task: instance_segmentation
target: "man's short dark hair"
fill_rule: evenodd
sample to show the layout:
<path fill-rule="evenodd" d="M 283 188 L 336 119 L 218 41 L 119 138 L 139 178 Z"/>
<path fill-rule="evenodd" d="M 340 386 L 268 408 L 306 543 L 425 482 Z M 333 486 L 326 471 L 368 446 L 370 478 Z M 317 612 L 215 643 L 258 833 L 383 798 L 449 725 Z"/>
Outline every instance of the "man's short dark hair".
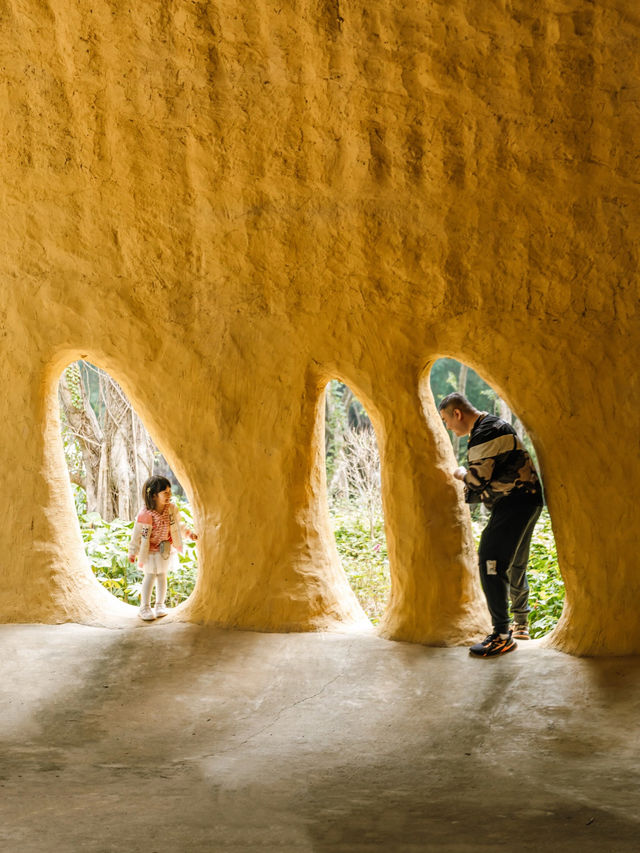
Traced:
<path fill-rule="evenodd" d="M 473 414 L 476 410 L 465 396 L 458 392 L 453 392 L 442 399 L 438 407 L 439 411 L 458 409 L 464 413 Z"/>

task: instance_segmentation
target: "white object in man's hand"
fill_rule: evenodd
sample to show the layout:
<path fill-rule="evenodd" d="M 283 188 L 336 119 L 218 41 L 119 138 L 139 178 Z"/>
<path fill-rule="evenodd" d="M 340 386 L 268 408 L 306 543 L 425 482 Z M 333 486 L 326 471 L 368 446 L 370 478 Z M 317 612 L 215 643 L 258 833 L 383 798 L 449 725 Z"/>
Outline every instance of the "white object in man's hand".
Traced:
<path fill-rule="evenodd" d="M 458 479 L 459 480 L 464 480 L 464 478 L 467 472 L 466 468 L 462 466 L 461 466 L 457 468 L 456 469 L 453 473 L 454 478 Z"/>

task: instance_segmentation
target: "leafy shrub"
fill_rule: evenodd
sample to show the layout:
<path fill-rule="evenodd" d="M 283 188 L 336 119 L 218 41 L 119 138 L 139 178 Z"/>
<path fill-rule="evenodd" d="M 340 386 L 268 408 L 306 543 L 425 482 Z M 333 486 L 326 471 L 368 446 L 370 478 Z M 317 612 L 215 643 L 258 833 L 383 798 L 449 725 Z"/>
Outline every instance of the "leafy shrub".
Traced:
<path fill-rule="evenodd" d="M 529 565 L 527 574 L 530 590 L 530 605 L 532 609 L 530 616 L 530 630 L 532 637 L 538 637 L 547 633 L 555 626 L 562 612 L 565 593 L 564 584 L 559 571 L 555 541 L 552 533 L 550 516 L 545 508 L 535 528 L 531 546 Z"/>
<path fill-rule="evenodd" d="M 374 625 L 378 623 L 385 609 L 390 591 L 390 575 L 383 519 L 381 515 L 376 517 L 371 528 L 369 514 L 360 510 L 356 504 L 332 508 L 332 520 L 338 553 L 349 582 L 361 605 Z"/>

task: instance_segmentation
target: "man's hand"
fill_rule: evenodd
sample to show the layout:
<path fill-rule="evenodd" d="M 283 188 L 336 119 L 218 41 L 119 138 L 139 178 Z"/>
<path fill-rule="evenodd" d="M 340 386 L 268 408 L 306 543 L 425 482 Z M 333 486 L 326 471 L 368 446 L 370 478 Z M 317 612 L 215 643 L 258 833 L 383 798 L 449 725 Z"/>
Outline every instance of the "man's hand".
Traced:
<path fill-rule="evenodd" d="M 453 477 L 459 480 L 463 481 L 467 473 L 466 467 L 461 466 L 457 468 L 453 473 Z"/>

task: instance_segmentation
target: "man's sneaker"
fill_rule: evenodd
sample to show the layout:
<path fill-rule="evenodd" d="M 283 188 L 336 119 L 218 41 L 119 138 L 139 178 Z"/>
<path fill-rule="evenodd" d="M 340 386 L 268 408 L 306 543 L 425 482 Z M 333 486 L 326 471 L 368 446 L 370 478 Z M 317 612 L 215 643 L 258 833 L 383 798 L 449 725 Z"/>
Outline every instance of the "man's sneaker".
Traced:
<path fill-rule="evenodd" d="M 469 651 L 471 655 L 482 657 L 487 657 L 500 655 L 516 649 L 517 645 L 513 640 L 511 630 L 506 638 L 501 638 L 499 633 L 495 632 L 487 636 L 485 640 L 472 646 Z"/>
<path fill-rule="evenodd" d="M 168 614 L 168 610 L 164 604 L 156 604 L 155 611 L 155 617 L 160 618 L 165 616 Z"/>
<path fill-rule="evenodd" d="M 156 617 L 153 611 L 150 606 L 141 606 L 139 611 L 139 615 L 142 620 L 147 621 L 153 621 Z"/>
<path fill-rule="evenodd" d="M 525 640 L 529 640 L 530 636 L 529 629 L 527 624 L 519 624 L 517 623 L 512 626 L 512 634 L 514 639 Z"/>

